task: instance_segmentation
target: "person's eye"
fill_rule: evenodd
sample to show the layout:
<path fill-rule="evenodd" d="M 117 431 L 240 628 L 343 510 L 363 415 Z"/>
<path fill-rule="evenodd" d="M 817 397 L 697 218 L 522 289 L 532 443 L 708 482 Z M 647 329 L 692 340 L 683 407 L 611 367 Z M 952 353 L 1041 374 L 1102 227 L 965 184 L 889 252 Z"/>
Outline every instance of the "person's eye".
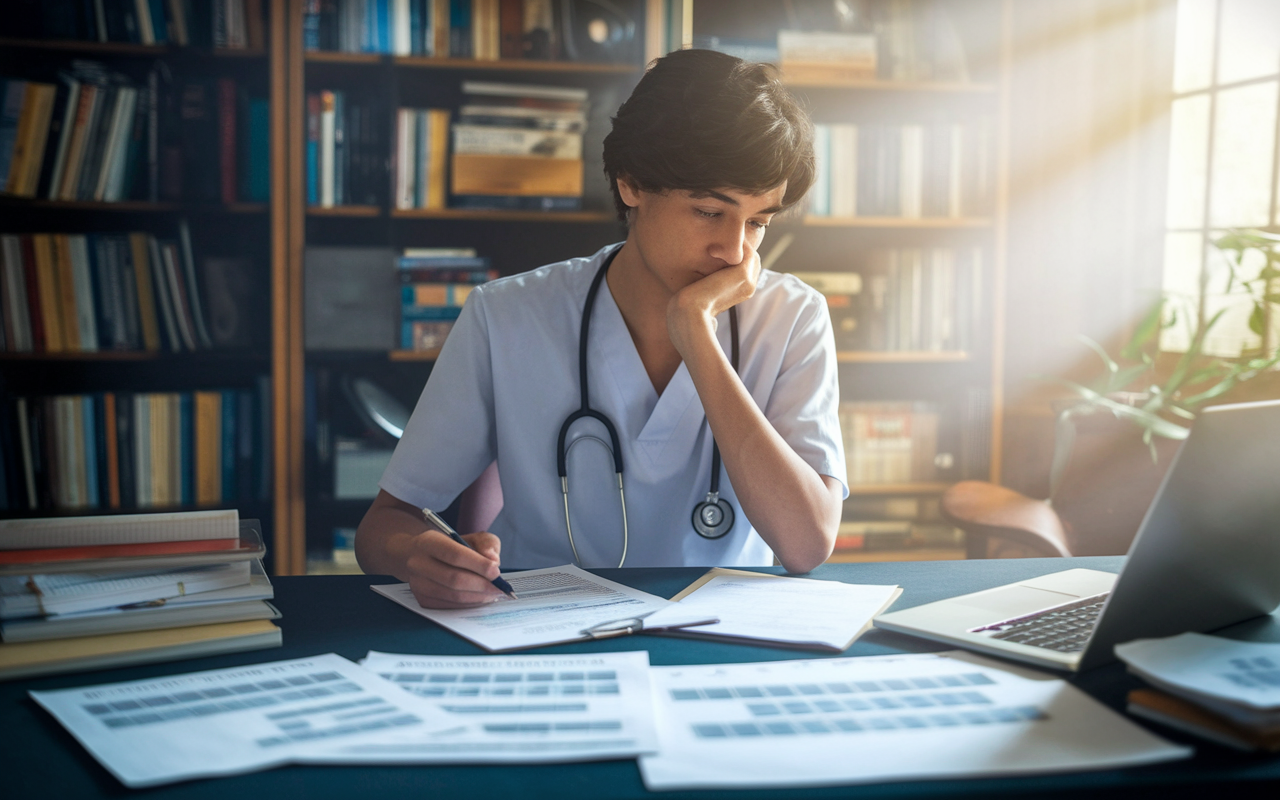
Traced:
<path fill-rule="evenodd" d="M 765 231 L 769 226 L 767 222 L 763 222 L 752 220 L 748 222 L 753 228 L 759 231 Z"/>
<path fill-rule="evenodd" d="M 718 218 L 720 216 L 720 212 L 716 211 L 712 211 L 701 209 L 695 209 L 695 212 L 700 216 L 710 219 Z"/>

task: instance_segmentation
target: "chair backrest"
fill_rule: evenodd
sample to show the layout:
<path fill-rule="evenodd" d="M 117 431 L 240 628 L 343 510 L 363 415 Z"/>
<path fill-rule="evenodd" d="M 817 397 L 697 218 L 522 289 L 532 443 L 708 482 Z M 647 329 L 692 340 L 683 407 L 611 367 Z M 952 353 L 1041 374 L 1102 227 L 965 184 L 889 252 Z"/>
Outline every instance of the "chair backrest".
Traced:
<path fill-rule="evenodd" d="M 1071 427 L 1068 432 L 1060 424 L 1055 445 L 1055 471 L 1050 502 L 1061 520 L 1066 540 L 1072 554 L 1077 556 L 1122 555 L 1126 553 L 1181 442 L 1157 437 L 1153 438 L 1155 452 L 1144 442 L 1138 427 L 1103 410 L 1091 414 L 1067 416 L 1064 424 Z"/>

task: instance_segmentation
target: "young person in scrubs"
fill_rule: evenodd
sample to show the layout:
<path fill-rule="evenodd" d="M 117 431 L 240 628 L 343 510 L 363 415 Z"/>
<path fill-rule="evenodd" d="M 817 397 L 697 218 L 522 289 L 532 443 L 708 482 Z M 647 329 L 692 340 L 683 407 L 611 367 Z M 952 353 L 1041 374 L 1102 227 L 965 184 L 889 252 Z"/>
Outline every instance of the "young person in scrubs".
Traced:
<path fill-rule="evenodd" d="M 364 572 L 390 574 L 408 582 L 421 605 L 458 608 L 504 597 L 492 583 L 501 565 L 533 569 L 576 562 L 586 568 L 772 564 L 775 557 L 789 572 L 806 573 L 830 556 L 847 490 L 839 424 L 837 363 L 825 299 L 792 276 L 762 270 L 758 251 L 772 218 L 801 199 L 815 177 L 811 124 L 770 68 L 711 51 L 685 50 L 657 59 L 618 112 L 604 147 L 605 170 L 627 230 L 626 241 L 589 255 L 493 281 L 474 289 L 444 346 L 356 537 L 357 556 Z M 496 460 L 504 505 L 488 531 L 466 534 L 470 550 L 425 523 L 421 508 L 443 510 Z M 586 342 L 587 404 L 615 425 L 623 468 L 620 492 L 609 430 L 595 418 L 582 418 L 567 426 L 564 484 L 557 470 L 559 436 L 565 420 L 583 406 L 579 349 L 586 296 L 603 266 L 606 270 L 594 296 Z M 730 509 L 713 539 L 690 523 L 710 497 L 714 442 L 719 445 L 718 499 Z M 737 370 L 733 365 L 730 308 L 736 308 L 739 347 Z"/>

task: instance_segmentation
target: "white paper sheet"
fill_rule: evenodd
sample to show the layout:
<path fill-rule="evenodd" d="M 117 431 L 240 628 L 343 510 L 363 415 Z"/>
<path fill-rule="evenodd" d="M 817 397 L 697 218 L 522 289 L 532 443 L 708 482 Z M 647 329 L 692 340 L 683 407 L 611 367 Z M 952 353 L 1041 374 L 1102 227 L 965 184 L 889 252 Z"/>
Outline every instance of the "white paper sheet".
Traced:
<path fill-rule="evenodd" d="M 719 616 L 719 622 L 700 626 L 690 631 L 690 635 L 713 635 L 739 637 L 805 646 L 814 645 L 842 652 L 896 594 L 898 586 L 862 585 L 734 571 L 722 571 L 679 601 L 674 607 L 656 612 L 645 623 L 661 626 L 667 616 L 678 612 Z"/>
<path fill-rule="evenodd" d="M 602 629 L 616 624 L 620 627 L 631 621 L 637 622 L 655 611 L 677 605 L 665 599 L 601 578 L 572 565 L 505 574 L 519 600 L 503 599 L 485 606 L 463 609 L 427 609 L 420 606 L 406 584 L 373 585 L 373 590 L 490 651 L 501 651 L 588 639 L 587 629 Z M 680 612 L 667 620 L 667 625 L 714 622 L 716 617 Z"/>
<path fill-rule="evenodd" d="M 585 655 L 449 657 L 370 652 L 361 665 L 433 704 L 453 723 L 444 731 L 397 736 L 398 741 L 360 746 L 358 750 L 414 763 L 534 763 L 626 758 L 657 750 L 657 737 L 653 722 L 647 651 L 634 651 Z"/>
<path fill-rule="evenodd" d="M 640 758 L 642 776 L 649 790 L 726 787 L 773 787 L 844 784 L 892 780 L 1038 773 L 1147 764 L 1190 756 L 1192 750 L 1165 742 L 1061 680 L 1021 668 L 1006 666 L 966 653 L 935 654 L 651 668 L 661 752 Z"/>
<path fill-rule="evenodd" d="M 1198 701 L 1220 701 L 1213 706 L 1217 709 L 1224 702 L 1256 710 L 1280 714 L 1280 644 L 1239 641 L 1195 633 L 1185 633 L 1174 637 L 1139 640 L 1116 646 L 1115 653 L 1136 674 L 1158 687 Z"/>
<path fill-rule="evenodd" d="M 384 759 L 342 748 L 373 741 L 395 731 L 431 732 L 451 723 L 434 706 L 338 655 L 328 655 L 137 681 L 29 694 L 64 726 L 107 769 L 129 788 L 147 787 L 194 778 L 243 773 L 297 761 L 332 763 L 381 763 Z"/>

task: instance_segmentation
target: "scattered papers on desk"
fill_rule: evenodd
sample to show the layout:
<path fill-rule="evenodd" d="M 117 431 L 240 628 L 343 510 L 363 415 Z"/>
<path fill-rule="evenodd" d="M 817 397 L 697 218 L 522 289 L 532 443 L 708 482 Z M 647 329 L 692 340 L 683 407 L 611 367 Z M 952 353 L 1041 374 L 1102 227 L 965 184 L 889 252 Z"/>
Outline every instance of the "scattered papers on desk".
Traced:
<path fill-rule="evenodd" d="M 639 759 L 644 783 L 649 790 L 835 785 L 878 781 L 1023 774 L 1131 766 L 1188 757 L 1192 751 L 1160 739 L 1060 679 L 964 653 L 933 654 L 651 668 L 661 751 Z"/>
<path fill-rule="evenodd" d="M 433 704 L 405 692 L 380 677 L 333 653 L 316 657 L 74 689 L 29 693 L 48 711 L 110 772 L 132 789 L 196 778 L 244 773 L 293 762 L 353 763 L 384 763 L 384 758 L 367 756 L 349 748 L 375 740 L 391 731 L 432 731 L 449 723 Z"/>
<path fill-rule="evenodd" d="M 902 592 L 897 585 L 863 585 L 789 577 L 719 568 L 715 568 L 674 598 L 678 605 L 654 613 L 644 621 L 647 626 L 663 626 L 669 616 L 692 613 L 718 617 L 719 622 L 685 630 L 671 630 L 671 635 L 819 649 L 843 652 L 871 625 L 873 617 L 888 608 Z"/>
<path fill-rule="evenodd" d="M 505 574 L 519 600 L 503 599 L 487 605 L 462 609 L 423 609 L 411 593 L 408 583 L 371 586 L 374 591 L 492 652 L 539 646 L 636 632 L 645 626 L 644 618 L 658 610 L 679 607 L 669 600 L 601 578 L 572 565 Z M 717 621 L 716 617 L 681 609 L 668 616 L 663 624 L 667 626 L 698 625 Z"/>
<path fill-rule="evenodd" d="M 1245 642 L 1195 633 L 1186 633 L 1172 637 L 1140 640 L 1116 646 L 1115 653 L 1137 675 L 1161 691 L 1142 690 L 1130 693 L 1129 712 L 1240 749 L 1280 750 L 1280 644 Z"/>
<path fill-rule="evenodd" d="M 407 734 L 394 743 L 362 745 L 360 751 L 385 756 L 387 763 L 520 763 L 577 761 L 632 757 L 657 750 L 657 737 L 653 722 L 647 651 L 634 651 L 579 655 L 451 657 L 370 652 L 361 665 L 435 705 L 453 724 L 442 732 Z"/>

